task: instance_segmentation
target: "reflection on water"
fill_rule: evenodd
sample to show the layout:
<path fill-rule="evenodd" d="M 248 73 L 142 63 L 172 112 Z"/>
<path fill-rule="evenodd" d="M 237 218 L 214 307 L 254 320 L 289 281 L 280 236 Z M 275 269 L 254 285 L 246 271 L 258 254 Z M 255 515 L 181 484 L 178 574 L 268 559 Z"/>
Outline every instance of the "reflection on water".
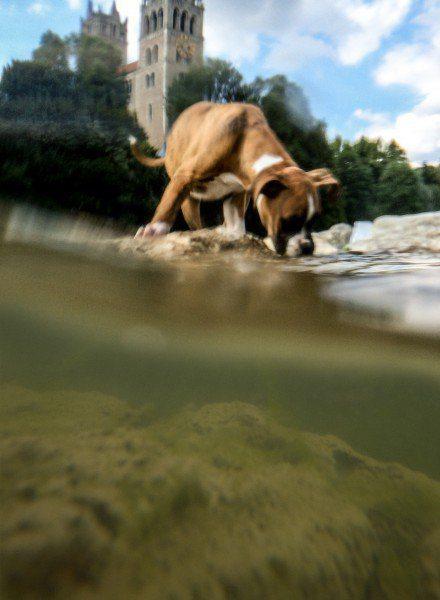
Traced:
<path fill-rule="evenodd" d="M 27 245 L 0 245 L 1 411 L 2 447 L 2 583 L 5 597 L 210 598 L 436 598 L 439 590 L 440 459 L 438 449 L 440 418 L 439 262 L 431 257 L 348 257 L 286 261 L 251 260 L 235 254 L 162 264 L 80 256 Z"/>

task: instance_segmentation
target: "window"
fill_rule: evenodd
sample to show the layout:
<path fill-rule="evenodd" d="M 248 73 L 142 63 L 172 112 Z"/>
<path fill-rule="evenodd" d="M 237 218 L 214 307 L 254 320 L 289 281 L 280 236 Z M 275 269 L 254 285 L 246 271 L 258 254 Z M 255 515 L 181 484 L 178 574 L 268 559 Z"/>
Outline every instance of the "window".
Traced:
<path fill-rule="evenodd" d="M 153 120 L 153 105 L 151 104 L 149 104 L 148 109 L 148 118 L 150 122 Z"/>
<path fill-rule="evenodd" d="M 149 47 L 146 51 L 146 63 L 148 66 L 152 64 L 152 53 L 150 48 Z"/>
<path fill-rule="evenodd" d="M 193 35 L 195 34 L 196 30 L 196 17 L 193 16 L 191 19 L 190 24 L 190 34 Z"/>
<path fill-rule="evenodd" d="M 150 32 L 150 21 L 148 16 L 146 16 L 144 22 L 144 31 L 147 36 Z"/>
<path fill-rule="evenodd" d="M 176 49 L 176 61 L 177 63 L 181 62 L 181 56 L 178 49 L 177 51 Z"/>
<path fill-rule="evenodd" d="M 150 88 L 150 77 L 148 74 L 145 79 L 146 81 L 146 87 L 149 88 Z"/>
<path fill-rule="evenodd" d="M 153 49 L 152 58 L 152 62 L 156 64 L 157 62 L 158 64 L 159 56 L 159 49 L 157 45 L 155 45 Z"/>
<path fill-rule="evenodd" d="M 117 27 L 118 26 L 114 25 L 112 27 L 112 33 L 113 37 L 116 37 L 117 31 Z"/>
<path fill-rule="evenodd" d="M 155 73 L 152 73 L 150 77 L 150 87 L 155 87 Z"/>
<path fill-rule="evenodd" d="M 176 30 L 178 29 L 179 21 L 179 11 L 177 8 L 174 10 L 173 17 L 173 29 Z"/>
<path fill-rule="evenodd" d="M 127 92 L 130 98 L 131 97 L 133 89 L 133 84 L 131 80 L 129 80 L 126 82 Z"/>
<path fill-rule="evenodd" d="M 158 20 L 157 13 L 155 12 L 153 12 L 152 17 L 152 28 L 153 32 L 157 31 L 158 24 Z"/>
<path fill-rule="evenodd" d="M 163 29 L 164 17 L 163 9 L 160 9 L 158 15 L 158 25 L 159 29 Z"/>
<path fill-rule="evenodd" d="M 187 17 L 187 13 L 185 12 L 183 12 L 181 16 L 180 24 L 180 28 L 182 32 L 184 32 L 186 31 Z"/>

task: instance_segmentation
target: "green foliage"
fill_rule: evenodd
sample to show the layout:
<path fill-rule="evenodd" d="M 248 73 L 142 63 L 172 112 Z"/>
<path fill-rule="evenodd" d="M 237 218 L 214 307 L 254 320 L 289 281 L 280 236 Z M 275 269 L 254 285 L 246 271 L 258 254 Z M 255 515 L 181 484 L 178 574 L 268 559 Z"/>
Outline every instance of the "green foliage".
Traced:
<path fill-rule="evenodd" d="M 230 102 L 254 102 L 258 100 L 260 88 L 258 84 L 245 84 L 241 73 L 228 62 L 217 59 L 207 59 L 203 67 L 195 67 L 188 72 L 175 79 L 168 91 L 167 111 L 171 125 L 185 109 L 200 101 L 209 101 L 221 103 Z"/>
<path fill-rule="evenodd" d="M 425 195 L 425 199 L 428 210 L 435 211 L 440 210 L 440 163 L 436 166 L 424 163 L 421 169 L 417 170 L 422 183 L 422 187 Z"/>
<path fill-rule="evenodd" d="M 135 133 L 139 139 L 145 139 L 143 132 L 127 110 L 127 92 L 123 78 L 116 73 L 121 63 L 120 51 L 97 38 L 73 36 L 64 40 L 48 31 L 42 38 L 40 47 L 34 52 L 32 61 L 15 61 L 4 69 L 0 87 L 0 188 L 3 194 L 22 201 L 27 201 L 45 208 L 86 212 L 116 219 L 127 224 L 145 222 L 152 214 L 165 185 L 164 172 L 148 171 L 132 158 L 127 141 L 128 133 Z M 76 69 L 68 68 L 68 57 L 72 53 Z M 144 150 L 151 155 L 153 149 L 144 143 Z"/>
<path fill-rule="evenodd" d="M 373 217 L 385 214 L 394 214 L 399 215 L 422 212 L 426 207 L 424 204 L 424 198 L 421 185 L 418 176 L 406 160 L 402 160 L 394 155 L 392 159 L 388 160 L 379 180 L 377 187 L 377 202 L 373 209 Z"/>
<path fill-rule="evenodd" d="M 151 215 L 161 195 L 165 182 L 165 174 L 152 170 L 145 170 L 131 155 L 126 138 L 118 134 L 112 136 L 93 126 L 82 127 L 69 126 L 61 129 L 57 124 L 33 125 L 0 121 L 0 188 L 5 195 L 49 209 L 86 212 L 117 220 L 123 224 L 135 225 L 145 221 L 147 215 Z"/>
<path fill-rule="evenodd" d="M 33 53 L 33 60 L 40 65 L 53 69 L 58 69 L 64 71 L 68 71 L 68 61 L 69 51 L 68 44 L 56 34 L 49 30 L 42 36 L 40 45 Z"/>
<path fill-rule="evenodd" d="M 342 199 L 347 217 L 350 222 L 358 220 L 373 219 L 385 214 L 402 215 L 440 209 L 440 188 L 438 176 L 439 167 L 427 165 L 418 170 L 411 167 L 405 152 L 394 140 L 387 144 L 380 139 L 372 140 L 363 137 L 354 143 L 344 142 L 337 138 L 333 144 L 335 160 L 335 172 L 340 179 L 343 186 Z"/>

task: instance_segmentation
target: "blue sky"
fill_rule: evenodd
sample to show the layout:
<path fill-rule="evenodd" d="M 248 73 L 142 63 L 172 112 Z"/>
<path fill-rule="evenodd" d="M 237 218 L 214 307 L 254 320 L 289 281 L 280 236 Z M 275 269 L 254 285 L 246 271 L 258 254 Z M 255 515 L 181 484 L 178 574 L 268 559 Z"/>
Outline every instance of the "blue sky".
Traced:
<path fill-rule="evenodd" d="M 440 0 L 240 0 L 206 0 L 206 54 L 229 59 L 250 79 L 257 75 L 284 73 L 302 86 L 309 99 L 315 116 L 326 121 L 331 135 L 338 133 L 351 140 L 363 133 L 388 139 L 396 138 L 408 151 L 413 162 L 425 160 L 437 162 L 440 158 Z M 0 66 L 15 58 L 29 58 L 42 33 L 49 28 L 63 35 L 78 30 L 80 16 L 85 13 L 86 0 L 0 0 Z M 118 8 L 130 21 L 130 56 L 136 58 L 139 0 L 118 0 Z M 102 0 L 103 7 L 108 7 L 110 0 Z"/>

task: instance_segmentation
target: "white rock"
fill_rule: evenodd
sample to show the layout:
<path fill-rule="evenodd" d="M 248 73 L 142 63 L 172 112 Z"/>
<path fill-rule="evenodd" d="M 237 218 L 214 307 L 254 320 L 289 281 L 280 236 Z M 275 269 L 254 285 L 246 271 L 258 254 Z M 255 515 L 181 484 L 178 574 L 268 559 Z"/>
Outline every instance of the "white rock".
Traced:
<path fill-rule="evenodd" d="M 351 242 L 349 247 L 350 251 L 362 253 L 381 252 L 400 253 L 423 252 L 440 253 L 440 212 L 432 212 L 414 215 L 400 216 L 387 216 L 381 217 L 374 222 L 371 230 L 371 234 L 369 238 Z"/>

